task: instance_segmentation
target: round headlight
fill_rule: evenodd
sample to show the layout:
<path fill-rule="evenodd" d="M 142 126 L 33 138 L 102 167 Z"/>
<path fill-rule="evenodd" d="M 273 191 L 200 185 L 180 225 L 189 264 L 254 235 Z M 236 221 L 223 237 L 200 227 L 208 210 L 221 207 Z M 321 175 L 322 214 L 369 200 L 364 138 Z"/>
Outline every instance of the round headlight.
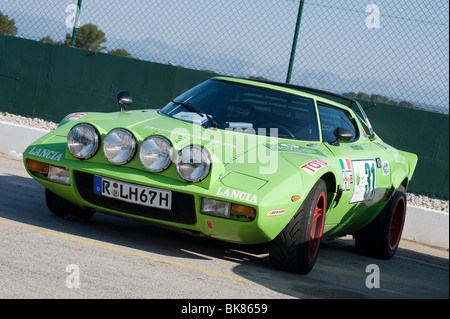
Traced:
<path fill-rule="evenodd" d="M 70 153 L 74 156 L 79 159 L 88 159 L 95 155 L 98 149 L 99 145 L 99 137 L 97 132 L 95 128 L 88 124 L 78 124 L 72 128 L 68 134 L 67 139 L 67 145 Z"/>
<path fill-rule="evenodd" d="M 116 165 L 120 165 L 128 163 L 133 157 L 135 153 L 136 149 L 136 141 L 134 137 L 131 133 L 124 129 L 114 129 L 108 133 L 103 142 L 103 148 L 104 154 L 108 161 Z"/>
<path fill-rule="evenodd" d="M 159 172 L 163 171 L 168 168 L 172 160 L 173 154 L 173 150 L 171 145 L 169 141 L 165 138 L 161 136 L 151 136 L 144 141 L 141 146 L 140 151 L 140 160 L 143 166 L 148 170 L 152 172 Z"/>
<path fill-rule="evenodd" d="M 191 182 L 197 182 L 202 180 L 207 177 L 209 173 L 211 165 L 211 159 L 209 153 L 203 148 L 199 146 L 195 145 L 184 147 L 178 155 L 176 163 L 176 167 L 179 174 L 184 180 Z"/>

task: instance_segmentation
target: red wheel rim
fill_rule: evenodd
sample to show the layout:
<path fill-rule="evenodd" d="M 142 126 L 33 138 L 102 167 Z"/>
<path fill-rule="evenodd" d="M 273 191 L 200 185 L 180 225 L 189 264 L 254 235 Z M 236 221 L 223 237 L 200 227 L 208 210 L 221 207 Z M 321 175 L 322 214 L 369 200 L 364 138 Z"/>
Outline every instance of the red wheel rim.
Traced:
<path fill-rule="evenodd" d="M 319 196 L 317 202 L 314 212 L 311 228 L 309 239 L 309 256 L 310 262 L 314 261 L 316 257 L 318 252 L 323 231 L 323 227 L 325 218 L 326 205 L 325 192 L 322 192 Z"/>
<path fill-rule="evenodd" d="M 394 208 L 393 215 L 391 221 L 389 233 L 389 245 L 391 250 L 396 249 L 400 240 L 401 235 L 405 217 L 406 206 L 405 199 L 402 195 L 396 203 Z"/>

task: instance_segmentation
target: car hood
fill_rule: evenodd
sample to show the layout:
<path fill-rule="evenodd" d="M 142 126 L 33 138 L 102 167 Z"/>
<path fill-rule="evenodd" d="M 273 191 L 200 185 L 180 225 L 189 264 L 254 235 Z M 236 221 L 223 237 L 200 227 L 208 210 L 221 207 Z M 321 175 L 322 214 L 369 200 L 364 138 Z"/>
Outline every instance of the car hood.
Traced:
<path fill-rule="evenodd" d="M 68 115 L 61 123 L 55 134 L 67 136 L 70 129 L 78 123 L 88 123 L 94 125 L 101 135 L 105 135 L 114 128 L 124 128 L 130 130 L 140 142 L 144 140 L 149 136 L 156 135 L 163 136 L 170 140 L 176 151 L 180 151 L 184 147 L 188 145 L 200 145 L 209 151 L 212 159 L 211 181 L 207 188 L 214 187 L 215 181 L 220 181 L 219 186 L 241 189 L 256 192 L 266 185 L 271 184 L 271 190 L 288 185 L 293 188 L 301 188 L 306 179 L 312 176 L 300 168 L 304 164 L 317 159 L 324 160 L 328 157 L 327 149 L 321 145 L 307 142 L 253 134 L 245 134 L 240 132 L 208 128 L 180 120 L 161 114 L 156 110 L 140 110 L 114 113 L 80 113 Z"/>

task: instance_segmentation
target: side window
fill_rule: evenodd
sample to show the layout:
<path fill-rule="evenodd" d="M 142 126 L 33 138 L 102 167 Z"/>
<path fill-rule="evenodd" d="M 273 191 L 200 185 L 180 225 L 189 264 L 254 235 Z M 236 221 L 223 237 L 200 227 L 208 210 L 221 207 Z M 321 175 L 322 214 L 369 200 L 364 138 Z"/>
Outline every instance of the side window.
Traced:
<path fill-rule="evenodd" d="M 344 110 L 331 106 L 322 103 L 318 103 L 319 116 L 320 116 L 323 140 L 327 142 L 332 142 L 336 140 L 336 136 L 334 135 L 334 131 L 339 127 L 343 128 L 353 133 L 354 138 L 348 142 L 353 142 L 359 138 L 359 132 L 357 126 L 355 122 L 351 117 L 350 113 Z"/>

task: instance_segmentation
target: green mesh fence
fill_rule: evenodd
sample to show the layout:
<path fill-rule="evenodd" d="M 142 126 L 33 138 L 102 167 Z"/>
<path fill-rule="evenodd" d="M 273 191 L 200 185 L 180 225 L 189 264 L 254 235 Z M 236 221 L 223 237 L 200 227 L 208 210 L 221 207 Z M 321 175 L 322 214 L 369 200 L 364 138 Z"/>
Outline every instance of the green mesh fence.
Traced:
<path fill-rule="evenodd" d="M 370 2 L 343 0 L 167 0 L 136 1 L 62 0 L 2 0 L 0 4 L 0 33 L 51 43 L 78 47 L 145 60 L 241 77 L 260 77 L 272 80 L 323 89 L 377 102 L 397 104 L 407 107 L 416 107 L 449 114 L 449 0 L 415 1 L 374 0 Z M 79 6 L 79 28 L 74 28 Z"/>

